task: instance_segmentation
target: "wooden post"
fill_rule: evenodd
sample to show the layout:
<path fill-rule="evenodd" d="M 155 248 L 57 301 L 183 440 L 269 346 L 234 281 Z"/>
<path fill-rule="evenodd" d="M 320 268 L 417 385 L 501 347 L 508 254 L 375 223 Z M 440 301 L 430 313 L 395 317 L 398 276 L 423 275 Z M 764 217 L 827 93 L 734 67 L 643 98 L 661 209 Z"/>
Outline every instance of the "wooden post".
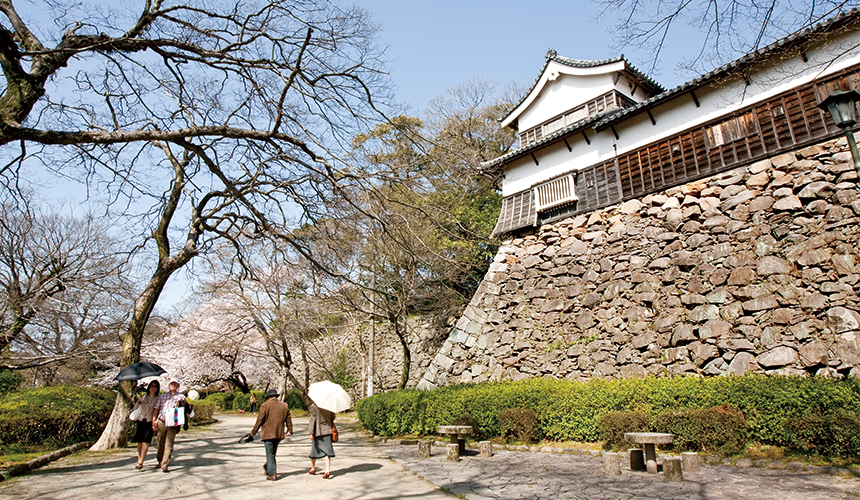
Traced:
<path fill-rule="evenodd" d="M 692 452 L 682 452 L 681 455 L 682 463 L 682 467 L 684 471 L 693 472 L 698 472 L 701 470 L 700 465 L 700 458 L 698 453 Z"/>
<path fill-rule="evenodd" d="M 459 462 L 460 458 L 459 457 L 459 448 L 458 444 L 446 444 L 446 460 L 454 462 Z"/>
<path fill-rule="evenodd" d="M 493 456 L 492 443 L 489 441 L 479 441 L 480 458 L 490 458 Z"/>
<path fill-rule="evenodd" d="M 422 458 L 427 458 L 431 456 L 431 450 L 432 443 L 429 441 L 419 441 L 418 444 L 419 456 Z"/>
<path fill-rule="evenodd" d="M 603 453 L 603 473 L 608 476 L 613 475 L 621 475 L 619 457 L 618 453 Z"/>
<path fill-rule="evenodd" d="M 631 471 L 645 471 L 646 469 L 644 458 L 643 450 L 639 448 L 628 449 L 629 454 L 630 466 Z"/>
<path fill-rule="evenodd" d="M 663 466 L 664 480 L 668 482 L 683 482 L 682 462 L 680 457 L 666 457 L 663 462 Z"/>

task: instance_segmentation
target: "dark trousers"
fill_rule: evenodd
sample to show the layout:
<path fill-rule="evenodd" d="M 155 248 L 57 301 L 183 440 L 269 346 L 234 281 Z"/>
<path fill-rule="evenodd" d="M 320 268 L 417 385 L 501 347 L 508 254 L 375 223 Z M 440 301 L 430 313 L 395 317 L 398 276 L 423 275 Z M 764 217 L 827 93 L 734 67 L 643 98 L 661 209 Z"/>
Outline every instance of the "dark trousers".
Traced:
<path fill-rule="evenodd" d="M 276 456 L 277 450 L 280 440 L 281 439 L 268 439 L 263 441 L 266 452 L 266 469 L 267 475 L 277 475 Z"/>

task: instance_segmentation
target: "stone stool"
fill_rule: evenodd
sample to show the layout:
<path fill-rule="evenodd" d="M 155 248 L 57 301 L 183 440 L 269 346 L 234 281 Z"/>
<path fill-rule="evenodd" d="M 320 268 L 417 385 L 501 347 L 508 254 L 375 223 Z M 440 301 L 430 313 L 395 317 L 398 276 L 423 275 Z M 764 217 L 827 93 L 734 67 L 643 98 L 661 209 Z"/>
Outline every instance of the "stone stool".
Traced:
<path fill-rule="evenodd" d="M 646 468 L 643 450 L 640 448 L 633 448 L 628 450 L 629 455 L 630 467 L 632 471 L 646 471 Z"/>
<path fill-rule="evenodd" d="M 682 461 L 680 457 L 666 457 L 663 461 L 663 467 L 664 481 L 669 482 L 683 482 Z"/>
<path fill-rule="evenodd" d="M 698 472 L 701 470 L 700 463 L 700 458 L 698 453 L 692 452 L 681 452 L 682 467 L 684 471 L 693 472 Z"/>
<path fill-rule="evenodd" d="M 419 456 L 422 458 L 426 458 L 431 456 L 431 451 L 432 443 L 429 441 L 419 441 L 418 444 Z"/>
<path fill-rule="evenodd" d="M 603 453 L 603 473 L 608 476 L 613 475 L 619 475 L 621 474 L 619 457 L 618 453 Z"/>
<path fill-rule="evenodd" d="M 479 448 L 480 452 L 479 457 L 482 458 L 491 458 L 493 455 L 492 443 L 489 441 L 479 441 Z"/>
<path fill-rule="evenodd" d="M 447 461 L 458 462 L 460 461 L 459 454 L 459 444 L 446 444 L 446 457 Z"/>

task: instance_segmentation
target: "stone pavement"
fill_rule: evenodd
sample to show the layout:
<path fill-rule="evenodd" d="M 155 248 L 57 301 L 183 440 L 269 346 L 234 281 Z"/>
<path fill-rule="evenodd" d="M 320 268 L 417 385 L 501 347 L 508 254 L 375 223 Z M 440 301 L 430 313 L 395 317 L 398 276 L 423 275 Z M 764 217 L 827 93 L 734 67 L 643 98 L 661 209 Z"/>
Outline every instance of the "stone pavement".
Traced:
<path fill-rule="evenodd" d="M 380 449 L 398 463 L 429 481 L 469 500 L 496 499 L 544 499 L 549 498 L 598 500 L 602 499 L 753 500 L 775 499 L 780 500 L 813 500 L 857 498 L 860 494 L 860 479 L 806 471 L 792 471 L 722 465 L 702 465 L 701 473 L 684 472 L 684 483 L 665 483 L 662 474 L 654 475 L 631 471 L 625 462 L 622 466 L 622 474 L 615 476 L 602 475 L 602 457 L 592 455 L 500 450 L 491 459 L 480 459 L 473 450 L 458 463 L 445 461 L 445 448 L 433 445 L 432 457 L 424 459 L 419 458 L 417 445 L 400 445 L 394 440 L 379 440 Z"/>
<path fill-rule="evenodd" d="M 220 422 L 208 428 L 179 432 L 169 474 L 155 468 L 155 453 L 151 447 L 142 473 L 135 469 L 136 451 L 132 448 L 103 453 L 86 452 L 63 458 L 45 467 L 0 483 L 0 500 L 73 500 L 87 499 L 110 500 L 156 499 L 211 500 L 258 500 L 266 498 L 362 500 L 367 499 L 388 499 L 451 500 L 452 496 L 406 470 L 385 457 L 366 432 L 359 431 L 357 422 L 338 422 L 342 440 L 334 446 L 337 457 L 332 461 L 333 478 L 325 481 L 320 474 L 308 475 L 310 445 L 306 434 L 307 418 L 294 419 L 296 434 L 283 441 L 278 451 L 278 481 L 266 481 L 263 469 L 266 454 L 260 441 L 239 446 L 238 439 L 253 428 L 253 416 L 218 414 Z"/>

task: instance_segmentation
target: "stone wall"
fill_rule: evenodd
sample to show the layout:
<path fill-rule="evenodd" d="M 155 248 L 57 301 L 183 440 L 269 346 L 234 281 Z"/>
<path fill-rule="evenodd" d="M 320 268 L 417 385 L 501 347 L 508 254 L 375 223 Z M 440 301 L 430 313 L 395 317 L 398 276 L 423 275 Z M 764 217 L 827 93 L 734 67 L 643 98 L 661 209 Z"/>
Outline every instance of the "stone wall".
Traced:
<path fill-rule="evenodd" d="M 860 195 L 845 138 L 776 157 L 649 196 L 543 226 L 534 232 L 504 242 L 475 296 L 417 386 L 426 389 L 458 382 L 474 382 L 546 376 L 575 379 L 633 377 L 649 375 L 716 375 L 748 372 L 860 376 L 858 273 Z"/>

